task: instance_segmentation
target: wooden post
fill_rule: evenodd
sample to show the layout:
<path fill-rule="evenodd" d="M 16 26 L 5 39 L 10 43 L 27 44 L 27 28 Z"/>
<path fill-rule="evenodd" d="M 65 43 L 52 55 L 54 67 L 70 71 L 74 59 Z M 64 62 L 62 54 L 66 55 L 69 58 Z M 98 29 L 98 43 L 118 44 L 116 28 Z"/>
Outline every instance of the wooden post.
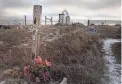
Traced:
<path fill-rule="evenodd" d="M 45 15 L 45 27 L 46 25 L 47 19 Z"/>
<path fill-rule="evenodd" d="M 25 26 L 26 24 L 26 14 L 25 16 Z"/>
<path fill-rule="evenodd" d="M 51 27 L 53 25 L 53 21 L 51 16 Z"/>
<path fill-rule="evenodd" d="M 42 12 L 42 6 L 38 5 L 34 5 L 33 12 L 33 24 L 34 22 L 33 31 L 33 36 L 32 34 L 33 38 L 32 36 L 33 40 L 32 51 L 32 53 L 35 58 L 39 55 L 40 45 L 40 33 L 39 35 L 40 29 L 40 24 Z"/>
<path fill-rule="evenodd" d="M 88 20 L 87 26 L 90 26 L 90 20 Z"/>

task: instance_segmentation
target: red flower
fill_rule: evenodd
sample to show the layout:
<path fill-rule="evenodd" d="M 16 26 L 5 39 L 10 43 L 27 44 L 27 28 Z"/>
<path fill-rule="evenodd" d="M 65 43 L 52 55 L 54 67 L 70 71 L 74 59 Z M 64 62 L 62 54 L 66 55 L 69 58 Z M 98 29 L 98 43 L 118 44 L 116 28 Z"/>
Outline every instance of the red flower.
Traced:
<path fill-rule="evenodd" d="M 41 64 L 42 59 L 39 55 L 37 58 L 39 64 L 40 62 Z"/>
<path fill-rule="evenodd" d="M 47 66 L 51 66 L 51 62 L 47 61 L 48 60 L 44 60 L 43 62 L 42 60 L 42 65 Z"/>

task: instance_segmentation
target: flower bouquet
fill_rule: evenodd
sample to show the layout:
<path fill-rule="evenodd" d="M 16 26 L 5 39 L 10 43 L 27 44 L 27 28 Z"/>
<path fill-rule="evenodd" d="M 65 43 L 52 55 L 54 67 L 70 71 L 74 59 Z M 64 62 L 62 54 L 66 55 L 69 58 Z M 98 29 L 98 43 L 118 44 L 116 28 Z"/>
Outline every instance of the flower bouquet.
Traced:
<path fill-rule="evenodd" d="M 42 60 L 40 56 L 38 56 L 35 60 L 34 58 L 34 63 L 31 65 L 27 65 L 27 63 L 24 67 L 24 76 L 30 80 L 34 82 L 42 82 L 40 83 L 45 82 L 43 83 L 48 82 L 50 81 L 50 72 L 51 62 L 48 61 L 50 60 Z"/>

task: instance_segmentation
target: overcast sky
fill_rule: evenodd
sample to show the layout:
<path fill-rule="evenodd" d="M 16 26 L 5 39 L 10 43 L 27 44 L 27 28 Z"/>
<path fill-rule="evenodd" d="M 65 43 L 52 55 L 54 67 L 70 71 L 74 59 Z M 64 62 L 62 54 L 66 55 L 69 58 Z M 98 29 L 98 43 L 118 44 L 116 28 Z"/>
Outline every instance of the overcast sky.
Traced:
<path fill-rule="evenodd" d="M 24 19 L 24 15 L 27 15 L 27 19 L 28 21 L 32 20 L 33 10 L 33 5 L 42 5 L 43 7 L 43 19 L 45 15 L 49 17 L 53 16 L 56 21 L 58 18 L 58 14 L 62 12 L 65 8 L 69 13 L 69 16 L 70 14 L 72 20 L 76 20 L 91 19 L 98 19 L 115 20 L 120 20 L 121 18 L 121 0 L 0 0 L 0 20 L 12 20 L 16 19 L 18 20 L 22 20 Z"/>

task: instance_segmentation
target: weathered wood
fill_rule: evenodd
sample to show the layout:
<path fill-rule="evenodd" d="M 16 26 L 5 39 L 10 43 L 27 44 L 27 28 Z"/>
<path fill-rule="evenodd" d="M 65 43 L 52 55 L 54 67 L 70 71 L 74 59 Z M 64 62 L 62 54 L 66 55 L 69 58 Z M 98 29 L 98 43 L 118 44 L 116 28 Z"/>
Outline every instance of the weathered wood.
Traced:
<path fill-rule="evenodd" d="M 33 23 L 34 23 L 32 37 L 33 39 L 32 50 L 33 57 L 34 55 L 36 59 L 36 55 L 37 57 L 39 55 L 40 43 L 40 37 L 39 30 L 40 32 L 40 27 L 41 21 L 40 23 L 41 19 L 42 11 L 42 6 L 40 5 L 34 5 L 33 12 Z"/>

